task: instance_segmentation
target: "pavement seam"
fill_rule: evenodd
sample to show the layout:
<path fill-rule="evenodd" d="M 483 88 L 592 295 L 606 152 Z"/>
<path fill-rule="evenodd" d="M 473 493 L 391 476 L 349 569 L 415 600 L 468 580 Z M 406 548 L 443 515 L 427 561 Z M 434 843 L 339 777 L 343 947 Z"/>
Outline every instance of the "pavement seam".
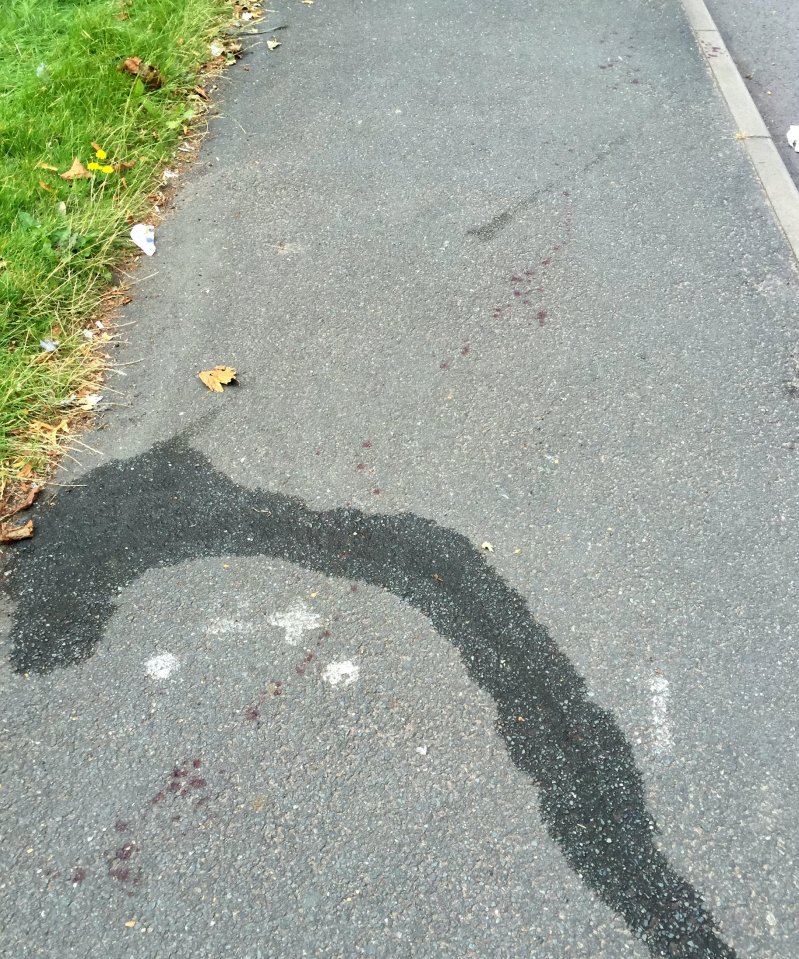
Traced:
<path fill-rule="evenodd" d="M 740 132 L 744 134 L 741 141 L 760 180 L 776 219 L 787 239 L 795 258 L 799 262 L 799 192 L 750 93 L 713 20 L 704 0 L 680 0 L 705 61 L 711 72 Z"/>

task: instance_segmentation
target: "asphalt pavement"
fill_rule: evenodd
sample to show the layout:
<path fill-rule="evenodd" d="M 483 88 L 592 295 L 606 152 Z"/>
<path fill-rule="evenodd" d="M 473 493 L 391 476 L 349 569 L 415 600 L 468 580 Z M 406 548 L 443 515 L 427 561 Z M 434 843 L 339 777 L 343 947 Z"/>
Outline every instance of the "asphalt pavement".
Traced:
<path fill-rule="evenodd" d="M 799 185 L 799 154 L 789 145 L 786 134 L 790 126 L 799 124 L 799 7 L 790 0 L 771 0 L 767 3 L 750 0 L 706 0 L 708 8 L 732 55 L 794 181 Z"/>
<path fill-rule="evenodd" d="M 796 615 L 799 410 L 796 269 L 677 1 L 593 0 L 592 4 L 319 0 L 279 7 L 225 81 L 220 113 L 135 279 L 107 410 L 76 465 L 68 461 L 36 515 L 36 537 L 15 547 L 5 570 L 0 683 L 5 727 L 0 772 L 0 922 L 3 956 L 128 959 L 299 957 L 792 958 L 797 955 Z M 215 395 L 196 376 L 221 362 L 237 368 L 240 382 Z M 269 24 L 287 25 L 269 52 Z"/>

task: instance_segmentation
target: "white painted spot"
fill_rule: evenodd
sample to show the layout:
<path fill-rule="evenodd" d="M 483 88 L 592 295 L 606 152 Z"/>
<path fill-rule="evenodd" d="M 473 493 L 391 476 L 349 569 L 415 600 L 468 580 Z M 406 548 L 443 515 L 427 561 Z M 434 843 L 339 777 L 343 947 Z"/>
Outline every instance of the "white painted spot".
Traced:
<path fill-rule="evenodd" d="M 670 684 L 664 677 L 655 675 L 650 679 L 650 689 L 652 696 L 652 714 L 654 751 L 659 754 L 670 752 L 674 747 L 671 721 L 669 716 L 670 690 Z"/>
<path fill-rule="evenodd" d="M 348 686 L 356 682 L 359 676 L 360 668 L 350 661 L 344 661 L 330 663 L 322 672 L 322 679 L 333 686 L 343 685 Z"/>
<path fill-rule="evenodd" d="M 155 679 L 167 679 L 172 673 L 178 669 L 179 665 L 177 657 L 170 653 L 162 653 L 148 660 L 145 664 L 145 671 L 148 676 Z"/>
<path fill-rule="evenodd" d="M 207 626 L 208 632 L 215 635 L 234 634 L 241 634 L 250 635 L 258 632 L 258 628 L 255 623 L 224 617 L 211 617 L 208 621 Z"/>
<path fill-rule="evenodd" d="M 284 612 L 270 616 L 269 623 L 285 630 L 285 641 L 292 645 L 300 645 L 303 632 L 318 628 L 321 624 L 321 618 L 301 602 L 297 602 Z"/>

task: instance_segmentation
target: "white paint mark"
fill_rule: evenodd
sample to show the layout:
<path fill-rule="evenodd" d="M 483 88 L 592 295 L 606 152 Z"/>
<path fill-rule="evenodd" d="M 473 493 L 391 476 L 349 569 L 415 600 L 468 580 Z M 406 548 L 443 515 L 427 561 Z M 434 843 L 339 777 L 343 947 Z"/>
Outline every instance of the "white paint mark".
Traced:
<path fill-rule="evenodd" d="M 356 682 L 359 676 L 360 668 L 350 661 L 344 661 L 331 663 L 322 671 L 322 679 L 334 687 L 339 685 L 348 686 Z"/>
<path fill-rule="evenodd" d="M 257 633 L 259 630 L 257 625 L 251 622 L 238 620 L 224 617 L 213 617 L 208 620 L 207 627 L 208 631 L 214 635 L 231 634 L 236 633 L 249 635 Z"/>
<path fill-rule="evenodd" d="M 416 747 L 416 752 L 422 756 L 426 756 L 428 751 L 428 747 L 426 745 L 422 746 Z"/>
<path fill-rule="evenodd" d="M 177 657 L 170 653 L 162 653 L 148 660 L 145 664 L 146 674 L 152 678 L 159 679 L 166 679 L 177 669 L 179 665 Z"/>
<path fill-rule="evenodd" d="M 292 645 L 299 645 L 302 640 L 302 632 L 318 628 L 321 624 L 321 619 L 318 614 L 311 611 L 302 602 L 298 602 L 282 613 L 276 614 L 269 618 L 269 623 L 285 630 L 285 641 Z"/>
<path fill-rule="evenodd" d="M 670 684 L 664 677 L 655 675 L 650 679 L 650 689 L 652 696 L 652 718 L 654 737 L 654 751 L 659 754 L 669 752 L 674 748 L 671 721 L 669 716 Z"/>

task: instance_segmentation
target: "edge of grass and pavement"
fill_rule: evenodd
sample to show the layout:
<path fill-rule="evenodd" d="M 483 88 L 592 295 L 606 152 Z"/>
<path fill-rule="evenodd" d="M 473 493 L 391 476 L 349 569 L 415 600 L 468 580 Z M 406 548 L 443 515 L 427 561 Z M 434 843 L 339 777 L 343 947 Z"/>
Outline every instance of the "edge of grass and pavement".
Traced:
<path fill-rule="evenodd" d="M 165 166 L 178 157 L 192 159 L 192 141 L 202 137 L 209 104 L 202 77 L 218 73 L 241 49 L 230 37 L 238 20 L 243 28 L 258 14 L 256 3 L 248 7 L 230 0 L 17 0 L 0 8 L 0 324 L 0 505 L 0 517 L 9 515 L 9 494 L 17 508 L 51 469 L 73 430 L 95 405 L 113 334 L 104 321 L 125 298 L 124 269 L 135 250 L 129 230 L 141 218 L 156 224 Z"/>

